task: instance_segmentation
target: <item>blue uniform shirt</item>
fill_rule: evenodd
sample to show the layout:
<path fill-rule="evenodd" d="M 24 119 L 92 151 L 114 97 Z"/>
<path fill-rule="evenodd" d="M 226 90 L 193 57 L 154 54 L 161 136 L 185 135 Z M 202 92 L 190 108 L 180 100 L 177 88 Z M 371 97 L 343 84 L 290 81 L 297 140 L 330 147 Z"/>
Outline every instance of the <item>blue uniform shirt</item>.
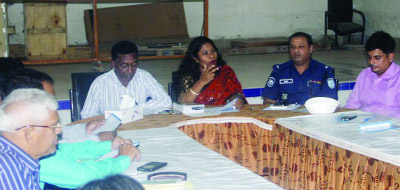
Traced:
<path fill-rule="evenodd" d="M 312 97 L 328 97 L 338 99 L 337 94 L 337 89 L 335 77 L 333 68 L 319 62 L 315 60 L 311 59 L 309 67 L 300 75 L 294 66 L 293 61 L 291 60 L 285 63 L 274 65 L 273 69 L 267 82 L 266 83 L 262 96 L 270 99 L 280 101 L 283 93 L 287 93 L 287 103 L 290 104 L 296 103 L 300 104 L 304 104 L 306 100 Z"/>

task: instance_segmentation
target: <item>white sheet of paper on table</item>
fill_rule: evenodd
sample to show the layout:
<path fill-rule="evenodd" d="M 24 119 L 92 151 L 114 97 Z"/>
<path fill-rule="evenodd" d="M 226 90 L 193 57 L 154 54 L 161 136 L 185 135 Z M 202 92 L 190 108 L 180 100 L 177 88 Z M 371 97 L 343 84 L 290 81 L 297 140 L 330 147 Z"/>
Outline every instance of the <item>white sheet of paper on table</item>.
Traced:
<path fill-rule="evenodd" d="M 221 113 L 234 112 L 239 112 L 239 110 L 235 108 L 235 105 L 238 99 L 239 98 L 236 98 L 227 104 L 223 106 L 208 108 L 204 108 L 204 112 L 203 113 L 195 114 L 184 114 L 193 117 L 202 117 L 207 116 L 220 115 Z"/>
<path fill-rule="evenodd" d="M 263 109 L 263 110 L 282 111 L 288 111 L 296 109 L 302 105 L 298 104 L 290 104 L 286 106 L 278 106 L 271 104 L 271 105 Z"/>

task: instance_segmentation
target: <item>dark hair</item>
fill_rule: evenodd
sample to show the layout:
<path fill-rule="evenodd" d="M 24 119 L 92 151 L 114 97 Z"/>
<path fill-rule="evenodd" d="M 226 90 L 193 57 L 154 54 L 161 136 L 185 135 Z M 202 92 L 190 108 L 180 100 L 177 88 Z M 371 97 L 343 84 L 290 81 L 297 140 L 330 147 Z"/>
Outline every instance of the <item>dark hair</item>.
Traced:
<path fill-rule="evenodd" d="M 395 42 L 391 35 L 383 31 L 377 31 L 370 36 L 366 43 L 365 47 L 365 51 L 368 52 L 377 49 L 379 49 L 386 54 L 393 53 L 395 49 Z"/>
<path fill-rule="evenodd" d="M 25 69 L 18 70 L 16 73 L 17 75 L 26 76 L 31 78 L 40 82 L 47 82 L 53 85 L 54 84 L 54 80 L 46 73 L 29 68 L 23 68 Z"/>
<path fill-rule="evenodd" d="M 35 88 L 43 90 L 43 88 L 42 83 L 35 79 L 28 77 L 30 76 L 19 75 L 14 72 L 9 72 L 11 73 L 4 74 L 4 80 L 0 85 L 1 99 L 4 100 L 13 90 L 27 88 Z"/>
<path fill-rule="evenodd" d="M 138 49 L 135 43 L 132 43 L 134 42 L 124 40 L 124 41 L 117 42 L 117 43 L 113 45 L 111 52 L 112 58 L 112 60 L 116 61 L 117 57 L 118 59 L 118 54 L 127 54 L 134 53 L 138 58 Z"/>
<path fill-rule="evenodd" d="M 14 58 L 10 57 L 0 57 L 0 73 L 4 73 L 13 71 L 24 68 L 24 66 L 22 62 Z"/>
<path fill-rule="evenodd" d="M 311 35 L 308 34 L 303 32 L 297 32 L 293 34 L 289 37 L 288 45 L 289 44 L 290 47 L 290 43 L 292 39 L 293 38 L 298 37 L 302 37 L 306 38 L 309 46 L 313 45 L 312 39 Z"/>
<path fill-rule="evenodd" d="M 204 36 L 201 36 L 194 38 L 189 45 L 189 46 L 184 58 L 181 63 L 179 67 L 178 74 L 180 79 L 184 76 L 188 75 L 193 77 L 194 81 L 197 81 L 199 78 L 201 73 L 199 68 L 199 64 L 192 58 L 194 57 L 198 59 L 198 53 L 204 44 L 209 43 L 214 47 L 217 53 L 217 66 L 222 66 L 226 65 L 226 63 L 223 59 L 218 49 L 212 40 Z"/>
<path fill-rule="evenodd" d="M 138 182 L 134 179 L 130 177 L 123 175 L 119 174 L 117 175 L 112 175 L 100 180 L 96 180 L 92 181 L 81 187 L 77 190 L 144 190 L 143 186 Z"/>

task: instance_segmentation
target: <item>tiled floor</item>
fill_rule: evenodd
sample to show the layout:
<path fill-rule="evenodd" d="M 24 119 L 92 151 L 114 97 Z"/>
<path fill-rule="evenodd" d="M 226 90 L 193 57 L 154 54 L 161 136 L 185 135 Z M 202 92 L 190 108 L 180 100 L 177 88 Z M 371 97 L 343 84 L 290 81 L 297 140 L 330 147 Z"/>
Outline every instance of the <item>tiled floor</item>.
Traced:
<path fill-rule="evenodd" d="M 288 53 L 276 53 L 274 54 L 262 54 L 246 55 L 230 56 L 224 57 L 228 64 L 233 68 L 242 84 L 243 88 L 259 88 L 264 87 L 266 81 L 272 68 L 272 65 L 281 63 L 288 60 Z M 335 50 L 331 51 L 321 51 L 312 53 L 314 58 L 331 66 L 336 69 L 336 75 L 340 82 L 354 81 L 361 70 L 366 67 L 366 61 L 364 51 L 354 50 Z M 43 66 L 29 66 L 31 67 L 47 73 L 53 77 L 55 81 L 55 90 L 57 99 L 69 99 L 68 91 L 71 87 L 71 83 L 70 74 L 73 72 L 80 72 L 93 71 L 93 63 L 81 63 L 79 64 L 47 65 Z M 157 80 L 167 89 L 167 85 L 171 80 L 171 72 L 177 70 L 180 60 L 178 59 L 171 59 L 169 60 L 144 60 L 140 62 L 140 67 L 152 73 Z M 103 63 L 104 68 L 109 69 L 110 67 L 109 63 Z M 399 58 L 398 57 L 394 59 L 399 63 Z"/>

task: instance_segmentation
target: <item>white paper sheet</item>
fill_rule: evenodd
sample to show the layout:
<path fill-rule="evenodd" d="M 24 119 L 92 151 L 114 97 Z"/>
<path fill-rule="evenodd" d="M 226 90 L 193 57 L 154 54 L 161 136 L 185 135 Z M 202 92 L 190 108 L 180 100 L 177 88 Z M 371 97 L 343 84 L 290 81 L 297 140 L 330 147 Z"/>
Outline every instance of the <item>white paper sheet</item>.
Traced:
<path fill-rule="evenodd" d="M 168 162 L 167 166 L 155 172 L 166 171 L 174 171 L 185 172 L 188 176 L 187 180 L 193 182 L 194 189 L 215 190 L 221 190 L 244 189 L 248 190 L 269 189 L 282 189 L 282 188 L 258 175 L 221 155 L 207 148 L 183 133 L 173 126 L 171 127 L 158 128 L 139 130 L 125 131 L 119 132 L 120 136 L 127 138 L 140 140 L 141 144 L 141 161 L 132 163 L 130 168 L 124 174 L 128 175 L 140 181 L 147 179 L 147 175 L 154 172 L 140 172 L 136 170 L 137 167 L 151 161 L 155 161 Z"/>
<path fill-rule="evenodd" d="M 290 104 L 286 106 L 282 106 L 284 105 L 280 106 L 280 105 L 278 106 L 271 104 L 271 105 L 263 109 L 264 110 L 280 111 L 288 111 L 296 109 L 302 105 L 299 104 Z"/>

